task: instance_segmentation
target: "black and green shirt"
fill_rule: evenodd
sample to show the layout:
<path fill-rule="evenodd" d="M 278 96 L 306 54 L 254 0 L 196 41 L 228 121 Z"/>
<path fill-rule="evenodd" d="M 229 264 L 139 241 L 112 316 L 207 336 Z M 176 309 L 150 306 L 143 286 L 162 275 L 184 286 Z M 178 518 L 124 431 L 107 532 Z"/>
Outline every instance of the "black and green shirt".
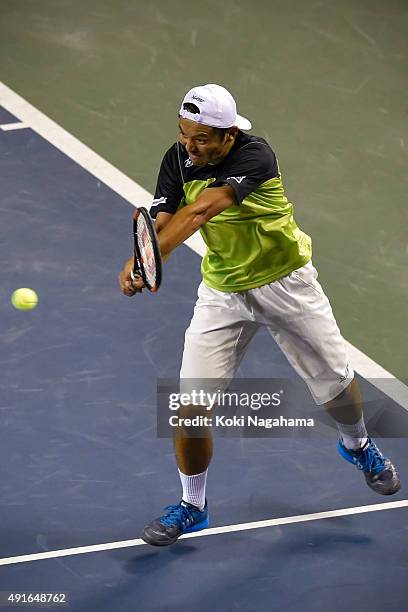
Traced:
<path fill-rule="evenodd" d="M 189 158 L 184 146 L 177 142 L 166 152 L 161 165 L 154 199 L 150 212 L 154 219 L 160 211 L 175 213 L 179 207 L 194 203 L 205 188 L 229 185 L 234 189 L 236 203 L 208 221 L 200 230 L 207 247 L 202 263 L 203 280 L 207 285 L 220 291 L 233 292 L 243 291 L 264 285 L 284 276 L 307 263 L 311 257 L 311 238 L 298 228 L 293 216 L 293 205 L 286 199 L 276 156 L 265 140 L 239 131 L 233 146 L 222 162 L 216 165 L 194 166 Z"/>

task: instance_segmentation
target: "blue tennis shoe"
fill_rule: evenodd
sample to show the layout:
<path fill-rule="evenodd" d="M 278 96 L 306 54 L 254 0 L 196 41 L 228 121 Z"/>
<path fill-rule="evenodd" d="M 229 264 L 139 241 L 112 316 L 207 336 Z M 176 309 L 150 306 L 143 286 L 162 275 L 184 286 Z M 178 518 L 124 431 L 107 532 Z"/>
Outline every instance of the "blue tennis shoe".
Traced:
<path fill-rule="evenodd" d="M 142 538 L 146 543 L 156 546 L 166 546 L 174 543 L 181 535 L 201 530 L 209 526 L 209 516 L 207 500 L 202 512 L 197 507 L 182 500 L 179 504 L 174 505 L 170 505 L 165 508 L 166 512 L 163 516 L 155 519 L 144 528 Z"/>
<path fill-rule="evenodd" d="M 380 452 L 374 441 L 368 438 L 366 443 L 361 449 L 354 451 L 346 448 L 340 438 L 337 447 L 340 454 L 343 458 L 352 463 L 359 469 L 363 471 L 368 486 L 377 493 L 384 495 L 391 495 L 399 491 L 401 485 L 398 472 L 392 462 Z"/>

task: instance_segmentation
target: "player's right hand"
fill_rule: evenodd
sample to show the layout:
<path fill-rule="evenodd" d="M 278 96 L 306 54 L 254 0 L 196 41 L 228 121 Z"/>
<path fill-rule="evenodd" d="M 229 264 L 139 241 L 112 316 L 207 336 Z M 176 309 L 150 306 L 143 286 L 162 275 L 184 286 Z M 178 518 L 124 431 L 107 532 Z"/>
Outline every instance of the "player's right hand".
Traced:
<path fill-rule="evenodd" d="M 133 281 L 131 277 L 131 272 L 133 268 L 133 258 L 126 262 L 123 269 L 120 273 L 118 278 L 119 280 L 119 285 L 121 289 L 123 294 L 129 297 L 133 296 L 137 293 L 141 293 L 145 285 L 143 279 L 140 277 L 136 277 Z"/>

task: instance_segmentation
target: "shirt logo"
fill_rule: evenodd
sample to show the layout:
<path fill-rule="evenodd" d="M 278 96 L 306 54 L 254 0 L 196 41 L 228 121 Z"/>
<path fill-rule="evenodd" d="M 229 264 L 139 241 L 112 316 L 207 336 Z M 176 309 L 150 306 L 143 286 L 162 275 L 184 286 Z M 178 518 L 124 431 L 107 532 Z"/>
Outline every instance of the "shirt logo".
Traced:
<path fill-rule="evenodd" d="M 186 168 L 192 165 L 192 162 L 190 158 L 188 158 L 184 163 L 184 164 Z"/>
<path fill-rule="evenodd" d="M 152 206 L 155 206 L 163 203 L 164 205 L 167 201 L 167 197 L 159 197 L 161 198 L 154 199 L 152 203 Z"/>
<path fill-rule="evenodd" d="M 247 176 L 241 176 L 237 177 L 227 177 L 227 180 L 233 180 L 237 181 L 238 184 L 241 184 L 242 182 L 246 177 Z"/>

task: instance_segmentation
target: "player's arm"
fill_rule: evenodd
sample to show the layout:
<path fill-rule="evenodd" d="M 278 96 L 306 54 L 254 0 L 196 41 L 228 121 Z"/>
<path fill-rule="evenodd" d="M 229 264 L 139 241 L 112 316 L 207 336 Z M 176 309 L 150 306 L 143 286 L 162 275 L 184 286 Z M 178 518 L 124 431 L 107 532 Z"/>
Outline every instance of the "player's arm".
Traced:
<path fill-rule="evenodd" d="M 221 186 L 223 187 L 206 188 L 200 195 L 194 203 L 185 206 L 176 212 L 159 233 L 159 243 L 162 257 L 168 256 L 175 248 L 181 244 L 211 219 L 236 202 L 233 188 L 229 186 Z"/>
<path fill-rule="evenodd" d="M 161 211 L 157 215 L 155 225 L 156 232 L 158 235 L 171 220 L 174 215 L 174 214 Z"/>

